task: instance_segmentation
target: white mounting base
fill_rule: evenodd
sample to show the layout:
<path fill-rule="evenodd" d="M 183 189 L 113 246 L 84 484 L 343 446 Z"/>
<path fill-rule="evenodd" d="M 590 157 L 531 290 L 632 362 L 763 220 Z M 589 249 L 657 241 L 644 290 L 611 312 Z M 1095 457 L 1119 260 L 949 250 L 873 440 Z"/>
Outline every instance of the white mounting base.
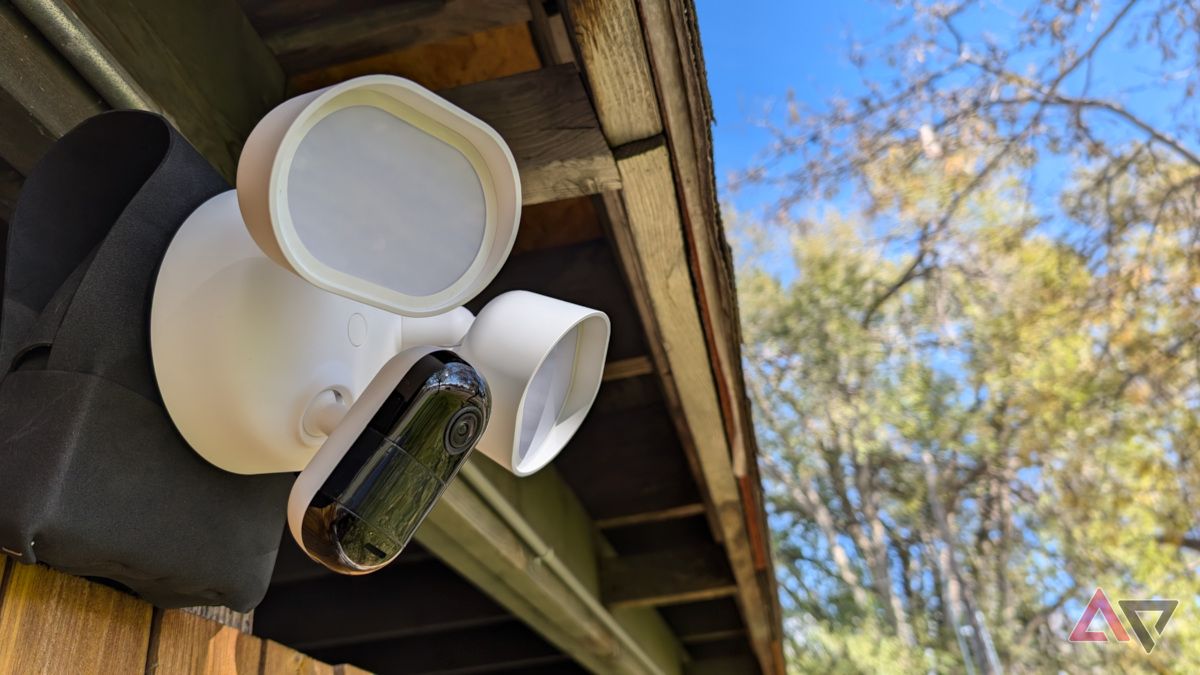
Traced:
<path fill-rule="evenodd" d="M 319 289 L 265 257 L 247 232 L 234 191 L 227 191 L 202 204 L 182 225 L 163 259 L 153 297 L 150 323 L 152 356 L 158 384 L 171 418 L 191 447 L 216 466 L 239 474 L 302 471 L 317 451 L 330 424 L 327 405 L 305 424 L 310 405 L 323 406 L 335 391 L 341 406 L 350 406 L 389 359 L 408 346 L 404 343 L 451 346 L 459 343 L 473 319 L 465 308 L 423 319 L 405 318 Z M 413 340 L 401 341 L 402 331 Z"/>

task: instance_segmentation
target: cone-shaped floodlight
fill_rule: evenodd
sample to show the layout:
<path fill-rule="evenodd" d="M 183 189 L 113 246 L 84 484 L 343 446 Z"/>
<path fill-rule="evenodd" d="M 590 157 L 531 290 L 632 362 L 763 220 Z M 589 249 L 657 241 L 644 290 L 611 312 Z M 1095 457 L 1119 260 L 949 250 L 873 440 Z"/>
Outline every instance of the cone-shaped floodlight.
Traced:
<path fill-rule="evenodd" d="M 457 352 L 483 374 L 492 392 L 492 416 L 477 448 L 519 477 L 534 473 L 551 461 L 566 445 L 589 411 L 601 384 L 610 330 L 609 320 L 603 312 L 525 291 L 512 291 L 496 297 L 480 311 Z"/>

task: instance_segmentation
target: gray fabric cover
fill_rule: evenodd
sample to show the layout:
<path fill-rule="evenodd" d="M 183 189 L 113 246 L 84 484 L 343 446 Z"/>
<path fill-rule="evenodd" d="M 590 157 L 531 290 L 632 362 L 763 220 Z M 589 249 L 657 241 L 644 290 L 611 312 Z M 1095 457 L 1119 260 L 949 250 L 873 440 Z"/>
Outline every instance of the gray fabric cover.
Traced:
<path fill-rule="evenodd" d="M 197 206 L 230 186 L 163 118 L 145 112 L 119 111 L 91 117 L 56 143 L 27 178 L 9 227 L 0 331 L 0 462 L 0 546 L 23 563 L 41 562 L 73 574 L 111 579 L 161 607 L 218 604 L 245 611 L 265 595 L 283 527 L 292 474 L 240 476 L 215 468 L 192 451 L 171 423 L 156 386 L 150 355 L 148 316 L 157 268 L 176 229 Z"/>

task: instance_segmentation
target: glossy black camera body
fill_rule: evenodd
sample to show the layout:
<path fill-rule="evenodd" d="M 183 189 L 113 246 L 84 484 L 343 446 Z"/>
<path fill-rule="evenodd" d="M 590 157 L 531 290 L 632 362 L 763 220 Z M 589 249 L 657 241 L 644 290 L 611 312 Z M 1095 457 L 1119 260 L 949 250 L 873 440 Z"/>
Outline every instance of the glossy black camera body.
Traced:
<path fill-rule="evenodd" d="M 394 378 L 394 366 L 385 367 L 360 400 L 351 409 L 341 426 L 357 427 L 369 411 L 364 409 L 377 407 L 308 500 L 301 516 L 291 507 L 288 512 L 298 541 L 309 556 L 335 572 L 354 575 L 374 572 L 397 557 L 470 454 L 486 426 L 491 405 L 487 384 L 477 370 L 449 351 L 435 351 L 417 358 L 380 402 L 379 383 Z M 294 508 L 328 465 L 329 456 L 307 468 L 294 488 L 291 503 Z M 339 428 L 325 444 L 341 445 L 346 430 Z M 337 450 L 323 447 L 318 456 Z M 297 533 L 296 518 L 301 520 Z"/>

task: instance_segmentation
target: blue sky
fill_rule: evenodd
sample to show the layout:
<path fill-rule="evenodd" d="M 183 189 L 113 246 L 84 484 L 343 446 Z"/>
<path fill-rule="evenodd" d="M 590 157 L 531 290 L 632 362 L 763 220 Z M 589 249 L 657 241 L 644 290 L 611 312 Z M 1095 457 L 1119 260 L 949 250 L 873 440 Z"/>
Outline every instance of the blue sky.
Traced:
<path fill-rule="evenodd" d="M 858 76 L 846 57 L 853 40 L 867 41 L 878 35 L 887 19 L 882 10 L 887 7 L 876 0 L 697 0 L 697 11 L 717 125 L 714 130 L 717 180 L 723 185 L 729 172 L 745 169 L 769 142 L 769 135 L 752 123 L 763 116 L 765 104 L 782 101 L 790 87 L 799 99 L 816 106 L 833 95 L 855 90 Z M 762 192 L 748 191 L 731 199 L 739 209 L 751 210 L 762 205 Z"/>
<path fill-rule="evenodd" d="M 729 173 L 747 168 L 769 143 L 770 136 L 753 122 L 764 117 L 766 106 L 773 101 L 781 104 L 790 88 L 800 102 L 818 108 L 833 95 L 854 95 L 859 89 L 859 74 L 846 57 L 853 43 L 875 44 L 897 17 L 893 3 L 878 0 L 697 0 L 698 15 L 716 121 L 714 133 L 717 180 L 723 188 Z M 1185 120 L 1194 124 L 1200 119 L 1200 106 L 1181 104 L 1182 85 L 1148 85 L 1146 73 L 1159 67 L 1159 54 L 1144 48 L 1131 50 L 1114 38 L 1098 53 L 1093 87 L 1113 93 L 1126 106 L 1158 126 L 1176 127 Z M 1058 158 L 1042 157 L 1035 182 L 1042 192 L 1034 201 L 1053 211 L 1058 190 L 1071 169 Z M 766 189 L 751 189 L 723 195 L 740 212 L 759 212 L 775 201 Z M 1005 12 L 986 11 L 966 21 L 970 33 L 996 30 L 1002 33 L 1012 27 L 992 24 L 1007 17 Z M 1072 88 L 1079 83 L 1068 80 L 1063 86 Z"/>

